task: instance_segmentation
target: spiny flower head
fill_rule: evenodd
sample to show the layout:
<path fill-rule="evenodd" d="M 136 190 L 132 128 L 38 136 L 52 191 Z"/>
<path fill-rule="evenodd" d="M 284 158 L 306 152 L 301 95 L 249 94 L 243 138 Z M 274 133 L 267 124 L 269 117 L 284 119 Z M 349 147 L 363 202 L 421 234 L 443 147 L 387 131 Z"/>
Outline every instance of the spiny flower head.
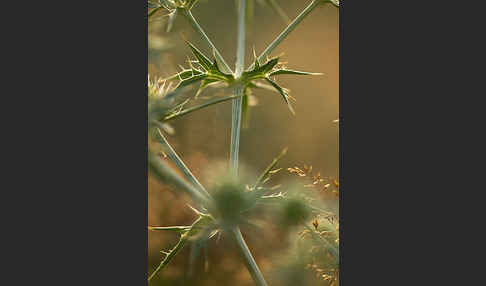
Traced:
<path fill-rule="evenodd" d="M 150 19 L 158 10 L 164 9 L 169 12 L 169 19 L 167 27 L 167 31 L 168 33 L 171 29 L 178 13 L 179 12 L 190 11 L 199 0 L 159 0 L 157 1 L 148 1 L 148 9 L 153 8 L 151 12 L 147 15 Z"/>

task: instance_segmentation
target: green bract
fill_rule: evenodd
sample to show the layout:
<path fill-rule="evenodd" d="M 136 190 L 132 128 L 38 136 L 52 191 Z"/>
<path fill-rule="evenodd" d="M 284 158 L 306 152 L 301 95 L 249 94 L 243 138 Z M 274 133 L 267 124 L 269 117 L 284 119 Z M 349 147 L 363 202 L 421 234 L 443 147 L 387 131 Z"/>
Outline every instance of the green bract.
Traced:
<path fill-rule="evenodd" d="M 216 59 L 211 61 L 191 43 L 187 42 L 197 60 L 195 61 L 189 61 L 190 69 L 185 69 L 167 79 L 173 79 L 178 78 L 180 81 L 176 89 L 200 82 L 200 86 L 195 96 L 197 98 L 200 93 L 208 86 L 214 84 L 224 84 L 224 86 L 238 85 L 243 86 L 244 90 L 243 100 L 246 105 L 242 106 L 245 110 L 248 106 L 249 89 L 262 87 L 255 82 L 262 79 L 271 85 L 270 86 L 282 96 L 290 111 L 295 114 L 293 109 L 289 100 L 289 91 L 278 84 L 274 79 L 275 76 L 284 75 L 321 75 L 321 73 L 315 73 L 292 70 L 283 67 L 279 61 L 279 57 L 268 59 L 265 64 L 260 64 L 256 55 L 251 69 L 243 72 L 240 78 L 236 79 L 234 75 L 223 73 L 218 66 Z M 200 68 L 194 67 L 191 63 L 197 63 Z"/>
<path fill-rule="evenodd" d="M 218 66 L 216 59 L 212 62 L 194 46 L 191 43 L 187 42 L 197 60 L 198 61 L 194 61 L 200 66 L 200 70 L 199 68 L 193 66 L 191 61 L 189 61 L 190 69 L 186 69 L 169 78 L 170 79 L 178 78 L 180 81 L 176 88 L 177 89 L 190 85 L 194 83 L 201 82 L 200 86 L 196 94 L 196 98 L 208 85 L 219 83 L 230 84 L 234 82 L 234 76 L 231 74 L 226 74 L 222 72 Z"/>
<path fill-rule="evenodd" d="M 273 88 L 281 94 L 290 111 L 295 114 L 289 100 L 288 90 L 282 87 L 275 82 L 271 77 L 288 74 L 293 75 L 321 75 L 320 73 L 316 73 L 306 72 L 299 71 L 286 69 L 285 67 L 279 67 L 279 57 L 268 59 L 266 63 L 261 66 L 256 55 L 255 55 L 252 69 L 244 72 L 241 79 L 245 82 L 245 88 L 257 87 L 254 83 L 254 81 L 259 80 L 264 80 L 268 82 Z"/>

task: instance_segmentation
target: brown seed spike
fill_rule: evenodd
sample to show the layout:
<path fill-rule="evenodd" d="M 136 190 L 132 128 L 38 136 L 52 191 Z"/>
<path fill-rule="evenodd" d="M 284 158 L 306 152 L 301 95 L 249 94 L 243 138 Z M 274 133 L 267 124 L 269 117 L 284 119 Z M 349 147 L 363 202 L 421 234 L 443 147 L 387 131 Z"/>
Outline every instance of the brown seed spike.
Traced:
<path fill-rule="evenodd" d="M 317 231 L 317 229 L 319 224 L 316 218 L 315 220 L 314 218 L 313 225 Z"/>

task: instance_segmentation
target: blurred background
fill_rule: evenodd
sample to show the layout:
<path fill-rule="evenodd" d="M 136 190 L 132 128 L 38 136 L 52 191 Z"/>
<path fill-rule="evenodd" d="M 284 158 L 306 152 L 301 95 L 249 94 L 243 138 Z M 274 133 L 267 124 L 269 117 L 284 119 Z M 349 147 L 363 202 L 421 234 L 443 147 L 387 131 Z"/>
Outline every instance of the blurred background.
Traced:
<path fill-rule="evenodd" d="M 325 73 L 319 76 L 279 76 L 277 82 L 282 86 L 291 90 L 290 95 L 297 100 L 292 103 L 297 115 L 291 115 L 280 94 L 260 89 L 252 91 L 259 104 L 250 108 L 249 128 L 241 130 L 240 162 L 249 173 L 257 175 L 279 154 L 284 147 L 288 147 L 287 155 L 280 161 L 279 166 L 285 168 L 274 177 L 275 185 L 296 178 L 295 174 L 290 174 L 286 168 L 298 166 L 313 166 L 313 173 L 318 173 L 329 182 L 338 177 L 339 159 L 339 126 L 335 121 L 339 116 L 339 73 L 338 34 L 339 14 L 338 9 L 329 5 L 323 5 L 312 12 L 276 49 L 271 56 L 283 55 L 281 59 L 289 69 Z M 201 110 L 170 122 L 175 131 L 167 139 L 186 164 L 203 184 L 208 184 L 215 165 L 228 164 L 231 127 L 231 102 L 225 102 Z M 207 246 L 207 252 L 190 264 L 190 247 L 185 247 L 166 268 L 153 280 L 152 285 L 254 285 L 231 240 L 223 237 L 218 241 L 213 239 Z M 192 55 L 183 38 L 191 42 L 208 56 L 212 54 L 198 34 L 194 32 L 185 19 L 178 16 L 169 34 L 165 30 L 168 17 L 162 17 L 166 12 L 160 12 L 159 16 L 149 22 L 149 47 L 148 72 L 151 77 L 168 77 L 180 71 L 179 65 L 187 67 L 187 57 Z M 225 0 L 200 0 L 191 12 L 233 69 L 236 56 L 236 14 L 235 1 Z M 264 230 L 250 227 L 242 227 L 242 231 L 263 273 L 270 285 L 285 285 L 291 281 L 283 282 L 272 278 L 283 269 L 280 265 L 287 259 L 285 255 L 293 242 L 298 229 L 291 234 L 269 227 Z M 182 195 L 178 196 L 149 176 L 148 223 L 153 226 L 190 225 L 196 217 L 187 205 L 190 200 Z M 253 46 L 258 55 L 287 25 L 278 14 L 268 6 L 263 6 L 255 2 L 253 20 L 248 23 L 246 67 L 253 62 Z M 164 256 L 160 251 L 172 248 L 178 240 L 178 234 L 148 231 L 149 273 L 160 263 Z M 310 2 L 301 0 L 278 0 L 279 4 L 290 19 L 294 19 Z M 316 278 L 315 272 L 308 269 L 302 275 L 308 275 L 307 280 L 300 280 L 299 285 L 330 285 L 328 281 Z M 328 209 L 337 214 L 337 196 L 327 194 L 322 197 Z M 214 89 L 206 89 L 204 95 L 210 96 L 220 92 Z M 195 92 L 195 88 L 186 92 Z"/>

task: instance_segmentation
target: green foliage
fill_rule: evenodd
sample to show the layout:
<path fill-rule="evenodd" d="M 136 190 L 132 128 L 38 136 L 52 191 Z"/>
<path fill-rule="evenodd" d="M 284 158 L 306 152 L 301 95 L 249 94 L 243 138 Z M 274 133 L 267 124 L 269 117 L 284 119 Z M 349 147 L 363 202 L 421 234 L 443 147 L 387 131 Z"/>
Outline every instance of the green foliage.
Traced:
<path fill-rule="evenodd" d="M 207 87 L 212 84 L 223 84 L 226 86 L 232 84 L 234 81 L 234 76 L 231 74 L 226 74 L 221 71 L 216 60 L 211 61 L 200 51 L 193 45 L 191 43 L 187 42 L 193 54 L 197 60 L 193 62 L 194 61 L 189 61 L 190 69 L 186 69 L 168 78 L 168 80 L 178 78 L 180 81 L 176 88 L 177 89 L 196 83 L 200 82 L 200 86 L 195 96 L 197 98 L 200 93 Z M 199 68 L 194 66 L 193 63 L 197 63 L 199 66 Z"/>
<path fill-rule="evenodd" d="M 214 84 L 221 84 L 226 87 L 233 85 L 242 85 L 244 88 L 244 109 L 246 114 L 248 107 L 248 98 L 251 88 L 257 87 L 255 81 L 264 80 L 268 82 L 283 98 L 292 114 L 296 114 L 289 100 L 289 91 L 281 86 L 271 78 L 280 75 L 321 75 L 321 73 L 315 73 L 292 70 L 285 68 L 279 61 L 279 57 L 269 59 L 261 66 L 258 59 L 255 54 L 253 69 L 244 71 L 240 78 L 236 79 L 233 74 L 226 74 L 222 72 L 218 66 L 216 59 L 212 61 L 207 57 L 193 45 L 187 42 L 197 60 L 195 61 L 189 61 L 190 69 L 186 69 L 168 78 L 169 81 L 176 78 L 180 80 L 176 88 L 181 88 L 196 83 L 200 82 L 200 86 L 196 93 L 195 98 L 208 86 Z M 195 67 L 192 63 L 197 63 L 200 68 Z"/>

